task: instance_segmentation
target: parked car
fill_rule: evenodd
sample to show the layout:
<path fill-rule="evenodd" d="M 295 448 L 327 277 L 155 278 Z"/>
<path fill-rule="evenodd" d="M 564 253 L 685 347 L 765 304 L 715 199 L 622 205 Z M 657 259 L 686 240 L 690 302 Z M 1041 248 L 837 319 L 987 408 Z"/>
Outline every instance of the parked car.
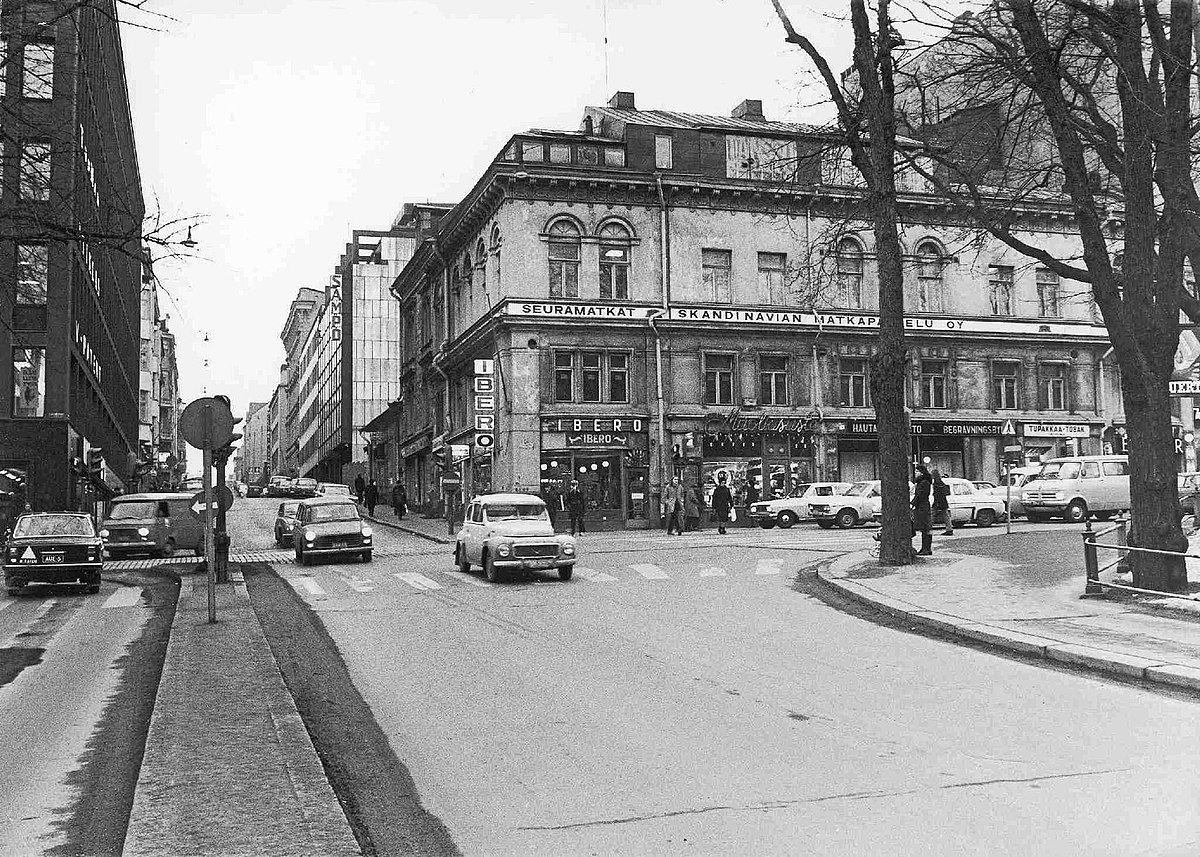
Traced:
<path fill-rule="evenodd" d="M 373 529 L 362 519 L 356 504 L 339 497 L 315 497 L 299 501 L 296 514 L 297 522 L 293 530 L 293 543 L 297 563 L 307 566 L 313 558 L 323 556 L 354 555 L 359 557 L 365 562 L 371 562 L 373 547 Z"/>
<path fill-rule="evenodd" d="M 836 525 L 842 528 L 850 528 L 871 520 L 880 510 L 881 505 L 880 480 L 855 482 L 842 493 L 820 498 L 810 504 L 811 513 L 821 528 L 828 529 Z"/>
<path fill-rule="evenodd" d="M 342 484 L 320 482 L 317 486 L 316 491 L 319 496 L 327 496 L 350 497 L 352 494 L 350 486 Z"/>
<path fill-rule="evenodd" d="M 1056 516 L 1077 524 L 1092 515 L 1104 521 L 1130 506 L 1129 468 L 1127 456 L 1105 456 L 1078 456 L 1054 458 L 1044 462 L 1036 475 L 1022 489 L 1022 503 L 1027 518 L 1032 521 L 1044 521 Z"/>
<path fill-rule="evenodd" d="M 455 562 L 462 572 L 470 572 L 473 565 L 481 565 L 489 581 L 498 582 L 510 571 L 522 569 L 539 570 L 556 569 L 561 580 L 566 581 L 571 579 L 577 556 L 577 543 L 573 537 L 555 533 L 543 500 L 535 495 L 512 493 L 499 493 L 479 496 L 471 501 L 465 513 L 462 527 L 457 535 L 454 553 Z"/>
<path fill-rule="evenodd" d="M 61 584 L 82 583 L 91 594 L 100 591 L 103 562 L 103 546 L 90 517 L 84 513 L 52 512 L 21 515 L 15 522 L 4 549 L 3 566 L 6 591 L 13 596 L 30 583 Z"/>
<path fill-rule="evenodd" d="M 291 481 L 287 496 L 299 499 L 313 498 L 318 496 L 317 488 L 319 483 L 316 479 L 303 477 Z"/>
<path fill-rule="evenodd" d="M 1007 478 L 1011 483 L 1011 513 L 1014 518 L 1025 514 L 1021 499 L 1022 490 L 1032 477 L 1041 470 L 1041 465 L 1029 465 L 1011 468 Z M 1002 484 L 986 490 L 987 492 L 1005 502 L 1009 496 L 1008 488 L 1002 479 Z"/>
<path fill-rule="evenodd" d="M 189 506 L 193 495 L 185 493 L 146 493 L 120 496 L 113 501 L 108 514 L 102 523 L 100 533 L 105 549 L 110 557 L 139 553 L 163 557 L 170 557 L 180 550 L 192 551 L 197 555 L 203 554 L 203 528 L 199 519 L 192 515 Z"/>
<path fill-rule="evenodd" d="M 271 497 L 281 497 L 288 496 L 289 489 L 293 480 L 288 477 L 282 476 L 275 476 L 270 479 L 266 489 L 266 496 Z"/>
<path fill-rule="evenodd" d="M 279 505 L 274 526 L 275 540 L 278 545 L 286 546 L 293 543 L 292 537 L 298 522 L 297 514 L 300 501 L 296 500 L 288 500 Z"/>
<path fill-rule="evenodd" d="M 850 488 L 852 483 L 844 482 L 816 482 L 814 483 L 802 483 L 791 497 L 763 501 L 752 504 L 748 513 L 751 519 L 764 529 L 771 529 L 777 524 L 782 528 L 789 528 L 799 521 L 812 518 L 810 505 L 818 498 L 827 497 L 843 493 Z"/>
<path fill-rule="evenodd" d="M 265 490 L 264 486 L 256 484 L 254 485 L 249 485 L 246 490 L 246 498 L 256 498 L 264 496 Z"/>
<path fill-rule="evenodd" d="M 980 491 L 973 482 L 965 479 L 950 477 L 944 479 L 951 491 L 948 499 L 952 520 L 956 526 L 972 523 L 980 527 L 989 527 L 1005 519 L 1006 512 L 1003 499 L 994 495 L 989 491 Z"/>
<path fill-rule="evenodd" d="M 997 487 L 996 483 L 988 481 L 972 480 L 972 484 L 977 490 L 984 491 L 989 491 Z"/>

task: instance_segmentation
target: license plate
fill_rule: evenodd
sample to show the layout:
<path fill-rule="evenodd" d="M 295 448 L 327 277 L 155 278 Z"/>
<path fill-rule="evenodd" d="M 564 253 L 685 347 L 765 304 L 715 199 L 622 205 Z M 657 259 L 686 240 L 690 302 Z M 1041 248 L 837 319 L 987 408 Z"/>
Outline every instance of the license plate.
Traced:
<path fill-rule="evenodd" d="M 336 541 L 332 543 L 334 548 L 344 548 L 348 546 L 348 541 Z"/>
<path fill-rule="evenodd" d="M 49 564 L 58 563 L 63 563 L 64 559 L 64 556 L 60 554 L 44 554 L 41 558 L 43 563 Z"/>
<path fill-rule="evenodd" d="M 547 559 L 536 559 L 527 561 L 529 567 L 535 569 L 543 569 L 551 567 L 553 564 L 553 560 Z"/>

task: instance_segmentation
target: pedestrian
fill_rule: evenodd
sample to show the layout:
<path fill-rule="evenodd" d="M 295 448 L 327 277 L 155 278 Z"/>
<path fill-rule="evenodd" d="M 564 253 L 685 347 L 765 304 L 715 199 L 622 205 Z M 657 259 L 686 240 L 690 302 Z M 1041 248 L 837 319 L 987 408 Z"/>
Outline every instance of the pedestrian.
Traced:
<path fill-rule="evenodd" d="M 941 523 L 944 527 L 943 535 L 950 536 L 954 535 L 953 523 L 949 503 L 950 487 L 944 480 L 938 468 L 934 468 L 930 471 L 932 483 L 932 507 L 934 514 L 933 525 Z"/>
<path fill-rule="evenodd" d="M 677 535 L 683 535 L 683 520 L 685 497 L 683 487 L 678 476 L 674 476 L 663 495 L 663 513 L 667 521 L 667 534 L 671 535 L 673 529 Z"/>
<path fill-rule="evenodd" d="M 557 502 L 553 491 L 547 486 L 543 486 L 540 495 L 546 507 L 552 530 L 555 529 L 556 525 Z"/>
<path fill-rule="evenodd" d="M 711 507 L 718 526 L 718 534 L 726 534 L 726 527 L 733 504 L 732 496 L 727 484 L 727 477 L 724 472 L 718 475 L 718 485 L 714 490 L 711 500 Z"/>
<path fill-rule="evenodd" d="M 398 481 L 392 487 L 391 497 L 394 514 L 398 520 L 402 520 L 407 511 L 407 496 L 406 491 L 402 483 Z"/>
<path fill-rule="evenodd" d="M 362 503 L 364 499 L 365 482 L 361 473 L 356 476 L 354 483 L 355 495 L 357 503 Z"/>
<path fill-rule="evenodd" d="M 913 510 L 912 517 L 914 535 L 918 531 L 921 535 L 921 546 L 916 555 L 923 556 L 932 556 L 931 512 L 930 503 L 930 496 L 932 485 L 932 479 L 929 472 L 922 463 L 916 466 L 915 488 L 911 505 Z"/>
<path fill-rule="evenodd" d="M 685 531 L 695 531 L 699 528 L 700 506 L 695 487 L 685 486 L 684 493 L 685 527 Z"/>
<path fill-rule="evenodd" d="M 583 519 L 584 511 L 584 498 L 579 489 L 579 480 L 572 480 L 570 487 L 565 496 L 565 506 L 569 516 L 571 535 L 585 532 Z"/>
<path fill-rule="evenodd" d="M 367 507 L 369 517 L 374 517 L 374 511 L 379 499 L 379 491 L 375 481 L 373 478 L 364 490 L 364 501 Z"/>

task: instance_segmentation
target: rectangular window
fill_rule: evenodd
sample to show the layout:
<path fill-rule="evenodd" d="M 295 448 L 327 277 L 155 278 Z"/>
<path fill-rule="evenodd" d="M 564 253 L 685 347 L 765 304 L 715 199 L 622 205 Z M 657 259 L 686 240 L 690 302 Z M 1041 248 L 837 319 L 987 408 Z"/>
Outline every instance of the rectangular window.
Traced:
<path fill-rule="evenodd" d="M 1014 277 L 1014 267 L 1005 265 L 991 265 L 989 269 L 989 294 L 992 314 L 999 316 L 1012 316 L 1012 296 Z"/>
<path fill-rule="evenodd" d="M 1039 307 L 1039 317 L 1060 318 L 1062 314 L 1061 296 L 1059 278 L 1057 274 L 1047 269 L 1039 268 L 1036 273 L 1037 290 Z"/>
<path fill-rule="evenodd" d="M 50 159 L 50 144 L 45 142 L 26 142 L 21 144 L 21 148 L 19 185 L 21 198 L 46 202 L 49 198 L 51 166 Z"/>
<path fill-rule="evenodd" d="M 582 352 L 581 357 L 582 368 L 581 379 L 582 402 L 601 402 L 602 352 Z"/>
<path fill-rule="evenodd" d="M 788 367 L 788 358 L 784 356 L 760 356 L 760 405 L 788 405 L 787 387 Z"/>
<path fill-rule="evenodd" d="M 786 303 L 785 282 L 786 254 L 780 253 L 758 252 L 759 302 L 774 305 L 782 305 Z"/>
<path fill-rule="evenodd" d="M 571 352 L 555 351 L 554 356 L 554 401 L 559 402 L 569 402 L 574 400 L 574 354 Z"/>
<path fill-rule="evenodd" d="M 839 383 L 840 405 L 844 407 L 867 407 L 869 399 L 868 389 L 867 360 L 860 358 L 842 358 L 839 362 Z"/>
<path fill-rule="evenodd" d="M 629 248 L 624 245 L 602 245 L 600 249 L 600 297 L 606 299 L 627 300 L 629 296 L 628 285 L 629 261 Z"/>
<path fill-rule="evenodd" d="M 947 361 L 943 360 L 922 360 L 921 365 L 921 405 L 926 408 L 947 408 L 946 383 Z"/>
<path fill-rule="evenodd" d="M 47 302 L 48 278 L 48 249 L 46 245 L 38 244 L 17 244 L 17 281 L 16 304 L 45 306 Z"/>
<path fill-rule="evenodd" d="M 1015 361 L 994 361 L 992 365 L 993 385 L 993 407 L 998 410 L 1018 409 L 1017 398 L 1019 363 Z"/>
<path fill-rule="evenodd" d="M 605 166 L 616 167 L 625 167 L 625 150 L 617 148 L 604 148 L 604 162 Z"/>
<path fill-rule="evenodd" d="M 1040 366 L 1041 374 L 1040 407 L 1044 410 L 1067 410 L 1067 365 L 1056 363 L 1045 363 Z"/>
<path fill-rule="evenodd" d="M 540 142 L 524 142 L 521 144 L 522 154 L 522 160 L 528 162 L 539 162 L 544 161 L 545 157 L 544 150 L 544 144 Z"/>
<path fill-rule="evenodd" d="M 731 299 L 730 277 L 731 273 L 731 251 L 722 249 L 702 249 L 702 282 L 705 298 L 714 302 L 730 303 Z"/>
<path fill-rule="evenodd" d="M 672 154 L 672 137 L 669 135 L 655 135 L 655 165 L 656 169 L 671 169 L 673 161 Z"/>
<path fill-rule="evenodd" d="M 51 99 L 53 94 L 54 45 L 34 42 L 30 42 L 25 45 L 22 69 L 22 96 L 26 98 L 41 99 Z"/>
<path fill-rule="evenodd" d="M 46 352 L 44 348 L 13 348 L 13 362 L 14 393 L 12 417 L 43 417 L 45 413 L 45 364 Z"/>
<path fill-rule="evenodd" d="M 578 278 L 580 247 L 579 243 L 567 241 L 551 241 L 549 247 L 549 289 L 551 297 L 559 297 L 574 298 L 578 297 Z"/>
<path fill-rule="evenodd" d="M 704 354 L 704 404 L 733 404 L 733 371 L 734 359 L 733 355 L 719 354 Z"/>
<path fill-rule="evenodd" d="M 549 147 L 550 157 L 549 159 L 551 163 L 568 164 L 571 162 L 571 149 L 569 145 L 557 144 L 551 144 Z"/>
<path fill-rule="evenodd" d="M 616 403 L 627 403 L 629 399 L 629 385 L 628 381 L 629 355 L 622 353 L 613 353 L 608 355 L 609 367 L 609 401 Z"/>

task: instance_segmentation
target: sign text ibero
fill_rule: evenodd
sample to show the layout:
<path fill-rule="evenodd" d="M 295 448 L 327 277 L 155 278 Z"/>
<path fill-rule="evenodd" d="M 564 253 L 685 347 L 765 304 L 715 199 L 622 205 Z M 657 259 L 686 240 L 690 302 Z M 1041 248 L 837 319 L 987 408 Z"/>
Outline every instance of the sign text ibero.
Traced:
<path fill-rule="evenodd" d="M 475 359 L 474 364 L 474 400 L 475 422 L 475 444 L 478 449 L 490 451 L 494 446 L 495 416 L 495 392 L 494 359 Z"/>

